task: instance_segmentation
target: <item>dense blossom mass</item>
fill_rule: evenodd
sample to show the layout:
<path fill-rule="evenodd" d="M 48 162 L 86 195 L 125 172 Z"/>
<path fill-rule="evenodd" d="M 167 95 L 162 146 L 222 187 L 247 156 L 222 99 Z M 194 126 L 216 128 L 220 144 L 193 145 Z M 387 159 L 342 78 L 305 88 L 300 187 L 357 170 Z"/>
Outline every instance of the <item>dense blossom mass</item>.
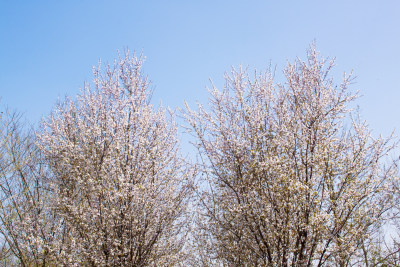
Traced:
<path fill-rule="evenodd" d="M 22 242 L 11 240 L 6 242 L 22 265 L 51 264 L 69 266 L 120 266 L 173 265 L 183 257 L 182 250 L 186 234 L 185 213 L 190 189 L 192 173 L 178 154 L 178 144 L 175 121 L 162 108 L 154 109 L 149 103 L 148 81 L 141 71 L 142 59 L 127 55 L 112 67 L 107 67 L 105 71 L 95 70 L 94 86 L 87 85 L 75 102 L 68 99 L 58 104 L 37 135 L 36 146 L 42 153 L 41 158 L 48 172 L 47 180 L 52 181 L 46 190 L 35 184 L 38 179 L 31 179 L 32 183 L 25 186 L 25 175 L 18 173 L 30 167 L 31 159 L 28 148 L 21 147 L 27 151 L 15 151 L 16 157 L 24 157 L 26 162 L 16 163 L 11 173 L 17 172 L 18 178 L 7 175 L 5 183 L 12 179 L 23 183 L 10 185 L 15 192 L 5 192 L 17 200 L 3 200 L 3 204 L 11 204 L 8 216 L 14 216 L 10 223 L 21 227 L 27 240 Z M 36 226 L 36 218 L 30 216 L 32 206 L 43 205 L 53 221 L 44 221 L 42 210 L 33 210 L 41 220 L 39 226 L 48 225 L 52 228 L 42 234 Z M 14 238 L 14 233 L 6 222 L 4 226 L 3 236 L 7 238 Z M 47 191 L 50 196 L 49 202 L 38 204 L 34 200 L 43 201 Z M 25 211 L 19 218 L 15 217 L 21 204 Z M 35 248 L 30 242 L 40 242 Z M 6 151 L 14 157 L 13 151 Z M 29 172 L 29 177 L 37 173 Z M 40 193 L 36 198 L 36 188 Z M 18 147 L 26 144 L 19 142 Z"/>
<path fill-rule="evenodd" d="M 200 105 L 197 112 L 187 108 L 186 116 L 193 133 L 197 138 L 203 173 L 203 191 L 199 194 L 200 214 L 198 234 L 201 258 L 209 265 L 245 266 L 347 266 L 364 257 L 361 249 L 392 203 L 388 187 L 396 175 L 395 164 L 389 164 L 385 168 L 382 162 L 394 145 L 391 139 L 373 139 L 366 124 L 357 120 L 357 114 L 350 111 L 349 104 L 356 96 L 348 91 L 351 75 L 345 76 L 341 85 L 335 85 L 329 73 L 335 62 L 319 59 L 318 54 L 312 46 L 305 62 L 297 60 L 284 70 L 286 81 L 282 84 L 275 83 L 273 73 L 269 72 L 254 75 L 252 80 L 244 69 L 234 70 L 227 76 L 224 90 L 220 91 L 214 87 L 211 91 L 210 106 L 207 110 Z"/>
<path fill-rule="evenodd" d="M 108 67 L 104 73 L 95 70 L 94 88 L 87 86 L 75 102 L 68 100 L 57 106 L 51 117 L 44 125 L 44 130 L 39 136 L 39 146 L 44 152 L 54 176 L 55 192 L 57 196 L 56 210 L 64 218 L 63 226 L 68 232 L 68 237 L 58 244 L 62 252 L 57 256 L 66 265 L 81 263 L 92 265 L 142 266 L 149 264 L 173 264 L 182 247 L 179 234 L 183 227 L 180 220 L 186 205 L 190 172 L 186 171 L 183 162 L 178 156 L 178 142 L 176 138 L 176 127 L 173 121 L 169 121 L 163 109 L 155 110 L 149 103 L 148 79 L 141 74 L 142 59 L 127 55 L 115 67 Z"/>
<path fill-rule="evenodd" d="M 373 138 L 367 124 L 359 119 L 358 113 L 350 108 L 357 96 L 348 89 L 353 77 L 344 74 L 342 83 L 336 84 L 330 74 L 335 62 L 320 58 L 312 45 L 304 62 L 298 59 L 284 69 L 284 83 L 276 83 L 273 71 L 250 75 L 241 68 L 233 70 L 226 78 L 224 90 L 211 87 L 209 106 L 192 110 L 187 106 L 183 113 L 189 132 L 194 136 L 198 162 L 192 165 L 181 157 L 173 112 L 151 105 L 148 79 L 142 72 L 143 58 L 127 53 L 112 66 L 94 68 L 94 82 L 84 87 L 76 99 L 60 101 L 38 129 L 27 129 L 18 114 L 5 110 L 0 114 L 0 264 L 7 266 L 395 266 L 400 264 L 398 239 L 389 240 L 381 233 L 387 222 L 397 222 L 399 190 L 397 161 L 390 158 L 398 141 L 392 136 Z"/>

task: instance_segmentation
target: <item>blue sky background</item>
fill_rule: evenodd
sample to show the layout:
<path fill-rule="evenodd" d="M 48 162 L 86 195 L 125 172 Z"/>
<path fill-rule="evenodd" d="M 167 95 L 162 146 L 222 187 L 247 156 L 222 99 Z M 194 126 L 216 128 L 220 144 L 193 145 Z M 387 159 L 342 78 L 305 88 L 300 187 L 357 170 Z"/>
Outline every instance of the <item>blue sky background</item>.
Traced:
<path fill-rule="evenodd" d="M 280 72 L 288 60 L 292 61 L 296 57 L 304 58 L 306 49 L 312 41 L 316 40 L 317 48 L 324 56 L 337 57 L 337 73 L 354 70 L 357 80 L 351 89 L 360 90 L 363 97 L 358 100 L 363 118 L 368 121 L 375 134 L 379 133 L 388 134 L 393 128 L 400 129 L 400 1 L 345 0 L 335 1 L 217 1 L 123 1 L 119 0 L 41 1 L 24 1 L 0 0 L 0 91 L 1 103 L 25 113 L 29 121 L 36 124 L 43 115 L 48 114 L 56 101 L 66 95 L 74 97 L 85 81 L 91 81 L 92 66 L 101 58 L 103 62 L 112 62 L 117 56 L 117 51 L 127 48 L 141 52 L 146 56 L 145 71 L 150 77 L 154 90 L 153 103 L 162 103 L 173 108 L 183 105 L 185 99 L 192 105 L 197 101 L 205 103 L 208 97 L 206 89 L 211 78 L 219 87 L 223 85 L 223 74 L 233 66 L 246 65 L 251 69 L 265 70 L 272 61 Z"/>

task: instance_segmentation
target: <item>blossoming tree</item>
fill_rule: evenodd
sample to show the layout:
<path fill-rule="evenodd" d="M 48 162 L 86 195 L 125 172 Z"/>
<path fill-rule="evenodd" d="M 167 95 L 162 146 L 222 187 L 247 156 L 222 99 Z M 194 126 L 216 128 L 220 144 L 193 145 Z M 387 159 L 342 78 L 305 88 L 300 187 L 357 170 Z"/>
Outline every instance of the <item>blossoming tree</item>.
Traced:
<path fill-rule="evenodd" d="M 68 99 L 57 105 L 54 111 L 45 123 L 39 137 L 38 146 L 43 152 L 54 176 L 54 191 L 57 197 L 54 207 L 63 219 L 62 229 L 66 233 L 65 238 L 59 240 L 57 262 L 66 265 L 119 266 L 172 265 L 182 259 L 181 252 L 185 236 L 184 216 L 189 195 L 192 175 L 179 155 L 175 124 L 172 118 L 163 108 L 156 109 L 151 105 L 148 79 L 142 73 L 142 59 L 135 56 L 131 57 L 127 54 L 113 66 L 109 66 L 102 72 L 99 68 L 94 71 L 94 84 L 85 86 L 75 102 Z"/>
<path fill-rule="evenodd" d="M 270 72 L 255 74 L 252 80 L 244 69 L 234 70 L 227 76 L 224 90 L 212 89 L 209 109 L 199 105 L 197 112 L 187 107 L 186 116 L 193 134 L 197 139 L 204 179 L 199 191 L 200 214 L 198 238 L 201 255 L 208 255 L 203 262 L 213 265 L 244 266 L 344 266 L 359 259 L 362 243 L 378 223 L 391 204 L 387 188 L 388 181 L 396 176 L 395 166 L 391 163 L 384 165 L 386 156 L 393 148 L 393 138 L 372 138 L 366 124 L 358 119 L 358 114 L 348 107 L 357 96 L 348 91 L 352 75 L 345 75 L 340 86 L 335 84 L 329 74 L 334 62 L 320 58 L 312 46 L 305 62 L 298 59 L 284 70 L 285 84 L 274 83 L 274 75 Z"/>
<path fill-rule="evenodd" d="M 53 241 L 59 237 L 58 228 L 58 216 L 52 212 L 50 203 L 52 198 L 52 194 L 49 185 L 49 177 L 47 169 L 41 160 L 41 155 L 34 143 L 35 139 L 33 131 L 24 124 L 20 114 L 4 109 L 0 115 L 0 237 L 1 243 L 0 264 L 6 266 L 47 266 L 51 261 L 52 247 Z"/>

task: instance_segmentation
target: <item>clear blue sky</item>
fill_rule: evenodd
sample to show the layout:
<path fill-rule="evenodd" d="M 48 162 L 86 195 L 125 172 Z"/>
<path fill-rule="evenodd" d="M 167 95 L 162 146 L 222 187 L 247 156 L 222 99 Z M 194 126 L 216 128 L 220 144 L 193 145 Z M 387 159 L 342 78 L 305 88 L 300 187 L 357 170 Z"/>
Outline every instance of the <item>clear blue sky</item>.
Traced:
<path fill-rule="evenodd" d="M 337 71 L 354 71 L 357 77 L 353 90 L 360 90 L 363 97 L 357 101 L 361 108 L 363 118 L 367 120 L 374 132 L 387 134 L 394 128 L 400 129 L 400 1 L 352 0 L 328 1 L 231 1 L 133 1 L 106 0 L 54 1 L 24 1 L 0 0 L 0 95 L 2 103 L 23 112 L 32 123 L 38 122 L 43 114 L 48 114 L 56 101 L 66 95 L 74 97 L 85 81 L 90 81 L 92 66 L 101 58 L 103 62 L 110 61 L 117 57 L 117 50 L 129 49 L 143 52 L 146 57 L 145 70 L 152 82 L 154 90 L 153 101 L 172 107 L 182 106 L 185 99 L 192 105 L 197 100 L 204 103 L 207 99 L 206 87 L 210 78 L 222 86 L 222 75 L 232 66 L 247 65 L 251 68 L 266 69 L 270 61 L 280 70 L 285 66 L 287 60 L 292 60 L 297 56 L 304 58 L 307 47 L 314 39 L 323 56 L 337 57 Z"/>

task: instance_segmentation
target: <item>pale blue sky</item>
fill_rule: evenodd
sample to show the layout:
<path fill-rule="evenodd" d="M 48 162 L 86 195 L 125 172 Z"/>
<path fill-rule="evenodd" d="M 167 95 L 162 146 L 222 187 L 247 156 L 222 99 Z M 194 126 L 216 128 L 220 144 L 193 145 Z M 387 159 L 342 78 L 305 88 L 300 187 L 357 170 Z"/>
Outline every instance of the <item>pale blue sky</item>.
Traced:
<path fill-rule="evenodd" d="M 374 132 L 387 134 L 394 128 L 400 129 L 400 1 L 368 1 L 364 0 L 352 1 L 251 1 L 121 1 L 117 0 L 43 1 L 24 1 L 0 0 L 0 95 L 2 103 L 23 112 L 32 123 L 39 121 L 43 114 L 48 114 L 57 99 L 66 95 L 74 97 L 85 81 L 90 81 L 92 66 L 101 58 L 104 63 L 117 57 L 117 50 L 129 49 L 143 52 L 146 57 L 145 70 L 152 82 L 154 90 L 153 101 L 173 107 L 182 106 L 185 99 L 192 105 L 195 101 L 206 102 L 208 96 L 205 89 L 211 78 L 218 85 L 222 85 L 222 75 L 233 66 L 244 65 L 262 70 L 266 69 L 270 61 L 280 70 L 285 66 L 287 60 L 292 60 L 297 56 L 303 58 L 310 43 L 315 40 L 322 55 L 338 58 L 336 70 L 340 72 L 353 70 L 357 77 L 353 90 L 360 90 L 363 97 L 357 101 L 361 108 L 363 118 L 367 120 Z"/>

